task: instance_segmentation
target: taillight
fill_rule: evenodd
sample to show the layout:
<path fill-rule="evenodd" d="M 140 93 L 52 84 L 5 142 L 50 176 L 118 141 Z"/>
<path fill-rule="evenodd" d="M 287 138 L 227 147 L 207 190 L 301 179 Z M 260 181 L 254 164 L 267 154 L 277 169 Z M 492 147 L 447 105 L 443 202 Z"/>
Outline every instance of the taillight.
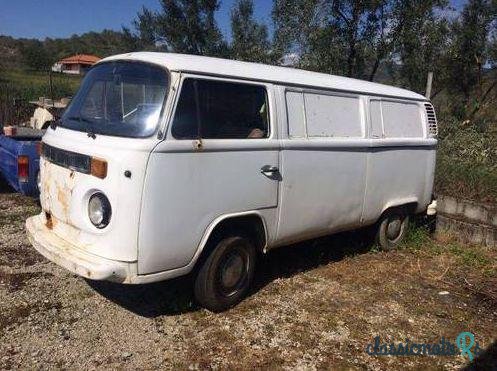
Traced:
<path fill-rule="evenodd" d="M 18 156 L 18 178 L 20 182 L 27 182 L 29 179 L 29 157 L 27 156 Z"/>

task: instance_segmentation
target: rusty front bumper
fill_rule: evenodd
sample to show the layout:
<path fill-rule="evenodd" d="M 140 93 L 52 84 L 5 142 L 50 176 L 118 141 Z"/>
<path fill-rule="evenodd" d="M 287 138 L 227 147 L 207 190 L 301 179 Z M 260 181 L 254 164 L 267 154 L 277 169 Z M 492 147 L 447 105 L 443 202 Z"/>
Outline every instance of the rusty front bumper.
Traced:
<path fill-rule="evenodd" d="M 43 215 L 40 214 L 26 219 L 26 227 L 29 240 L 36 250 L 48 259 L 57 264 L 80 276 L 93 280 L 105 280 L 125 283 L 130 281 L 132 268 L 129 263 L 106 259 L 86 252 L 69 243 L 52 232 L 44 223 Z"/>

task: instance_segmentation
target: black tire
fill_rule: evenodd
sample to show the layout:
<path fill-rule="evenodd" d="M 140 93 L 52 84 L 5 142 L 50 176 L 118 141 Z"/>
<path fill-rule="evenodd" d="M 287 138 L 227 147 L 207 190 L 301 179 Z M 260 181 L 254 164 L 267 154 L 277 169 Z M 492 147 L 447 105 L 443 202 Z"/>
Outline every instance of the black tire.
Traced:
<path fill-rule="evenodd" d="M 408 231 L 409 217 L 407 214 L 401 211 L 392 211 L 383 215 L 379 222 L 376 237 L 376 242 L 383 251 L 390 251 L 396 249 L 405 237 Z"/>
<path fill-rule="evenodd" d="M 239 303 L 246 295 L 253 280 L 256 257 L 256 252 L 253 244 L 249 239 L 239 236 L 234 236 L 221 239 L 207 258 L 201 265 L 195 280 L 194 287 L 194 295 L 197 302 L 203 307 L 214 312 L 218 312 L 223 311 Z"/>

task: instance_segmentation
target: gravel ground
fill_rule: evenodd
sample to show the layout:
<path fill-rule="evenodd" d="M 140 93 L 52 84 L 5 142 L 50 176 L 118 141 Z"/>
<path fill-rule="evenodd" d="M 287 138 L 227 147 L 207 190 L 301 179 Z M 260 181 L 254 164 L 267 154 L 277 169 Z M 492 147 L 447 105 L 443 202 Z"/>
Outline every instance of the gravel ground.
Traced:
<path fill-rule="evenodd" d="M 24 230 L 24 219 L 40 211 L 35 201 L 3 188 L 0 192 L 0 368 L 46 369 L 50 368 L 201 369 L 263 368 L 310 369 L 332 368 L 383 369 L 414 368 L 457 369 L 467 364 L 469 358 L 461 356 L 373 356 L 366 353 L 366 347 L 377 335 L 384 343 L 401 342 L 436 343 L 443 337 L 453 342 L 461 331 L 472 331 L 483 352 L 469 367 L 485 365 L 497 368 L 497 279 L 496 252 L 478 247 L 461 246 L 449 239 L 434 241 L 415 231 L 404 249 L 389 253 L 375 251 L 365 237 L 357 233 L 343 234 L 280 249 L 269 254 L 260 264 L 255 287 L 249 298 L 230 311 L 216 315 L 193 305 L 189 278 L 142 286 L 124 286 L 107 283 L 86 281 L 45 260 L 28 243 Z"/>

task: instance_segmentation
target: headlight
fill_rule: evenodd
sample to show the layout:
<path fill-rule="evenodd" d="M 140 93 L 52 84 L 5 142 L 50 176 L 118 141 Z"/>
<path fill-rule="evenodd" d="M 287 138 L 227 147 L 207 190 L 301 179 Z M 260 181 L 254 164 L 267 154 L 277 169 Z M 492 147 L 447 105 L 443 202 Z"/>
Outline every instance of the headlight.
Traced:
<path fill-rule="evenodd" d="M 94 225 L 98 228 L 103 228 L 107 226 L 110 220 L 111 214 L 111 208 L 110 203 L 106 196 L 102 193 L 99 192 L 92 195 L 89 200 L 88 211 L 89 218 L 93 225 Z"/>

